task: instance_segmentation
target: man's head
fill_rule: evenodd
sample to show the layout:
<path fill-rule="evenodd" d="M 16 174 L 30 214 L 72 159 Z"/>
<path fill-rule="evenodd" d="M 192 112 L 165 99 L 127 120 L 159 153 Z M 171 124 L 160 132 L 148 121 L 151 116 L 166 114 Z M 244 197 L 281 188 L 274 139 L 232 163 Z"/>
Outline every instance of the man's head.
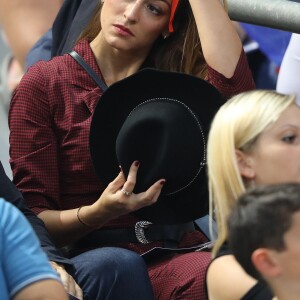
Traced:
<path fill-rule="evenodd" d="M 262 186 L 250 190 L 240 197 L 228 220 L 229 236 L 229 244 L 230 248 L 237 260 L 246 271 L 250 275 L 255 278 L 265 280 L 271 284 L 275 278 L 283 277 L 287 280 L 295 280 L 300 282 L 300 184 L 290 184 Z"/>

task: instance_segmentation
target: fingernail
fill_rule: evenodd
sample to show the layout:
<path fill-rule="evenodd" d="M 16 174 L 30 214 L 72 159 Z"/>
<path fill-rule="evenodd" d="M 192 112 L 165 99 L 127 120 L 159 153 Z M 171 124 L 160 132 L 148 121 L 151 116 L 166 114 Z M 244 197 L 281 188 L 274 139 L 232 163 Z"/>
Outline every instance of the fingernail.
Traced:
<path fill-rule="evenodd" d="M 122 172 L 123 171 L 121 165 L 119 165 L 120 172 Z"/>
<path fill-rule="evenodd" d="M 134 163 L 137 168 L 140 164 L 140 162 L 139 161 L 135 161 L 135 163 Z"/>
<path fill-rule="evenodd" d="M 165 180 L 161 180 L 160 183 L 160 185 L 164 185 L 165 184 Z"/>

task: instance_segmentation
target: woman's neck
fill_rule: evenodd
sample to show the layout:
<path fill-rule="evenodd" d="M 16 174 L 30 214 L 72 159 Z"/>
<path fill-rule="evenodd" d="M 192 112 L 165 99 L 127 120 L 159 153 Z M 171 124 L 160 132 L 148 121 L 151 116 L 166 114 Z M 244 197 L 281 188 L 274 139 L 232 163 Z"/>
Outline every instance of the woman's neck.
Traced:
<path fill-rule="evenodd" d="M 132 53 L 130 53 L 113 48 L 104 41 L 100 33 L 90 44 L 91 48 L 96 58 L 97 64 L 98 64 L 105 81 L 108 86 L 137 72 L 140 68 L 146 58 L 147 55 L 135 55 Z"/>
<path fill-rule="evenodd" d="M 292 284 L 284 284 L 287 282 L 281 281 L 280 284 L 279 288 L 275 288 L 274 286 L 274 294 L 277 296 L 272 299 L 273 300 L 298 300 L 299 298 L 300 293 L 299 286 L 297 282 L 295 282 Z M 292 285 L 295 284 L 295 286 Z"/>

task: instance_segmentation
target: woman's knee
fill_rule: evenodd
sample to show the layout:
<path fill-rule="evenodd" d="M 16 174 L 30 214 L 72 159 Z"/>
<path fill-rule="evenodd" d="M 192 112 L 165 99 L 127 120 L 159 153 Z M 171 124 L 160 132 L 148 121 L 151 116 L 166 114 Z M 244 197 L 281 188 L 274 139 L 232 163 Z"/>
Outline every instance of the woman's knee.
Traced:
<path fill-rule="evenodd" d="M 112 273 L 112 271 L 118 272 L 118 274 L 123 273 L 137 273 L 135 272 L 147 273 L 146 266 L 143 259 L 136 253 L 132 251 L 126 249 L 114 247 L 104 247 L 85 252 L 76 257 L 75 256 L 72 260 L 76 270 L 84 269 L 90 274 L 95 273 L 95 275 L 103 272 Z"/>
<path fill-rule="evenodd" d="M 146 265 L 141 257 L 136 253 L 125 249 L 108 247 L 91 250 L 71 259 L 75 269 L 75 277 L 78 283 L 82 288 L 87 299 L 121 299 L 124 294 L 128 295 L 128 299 L 153 299 L 153 293 Z"/>

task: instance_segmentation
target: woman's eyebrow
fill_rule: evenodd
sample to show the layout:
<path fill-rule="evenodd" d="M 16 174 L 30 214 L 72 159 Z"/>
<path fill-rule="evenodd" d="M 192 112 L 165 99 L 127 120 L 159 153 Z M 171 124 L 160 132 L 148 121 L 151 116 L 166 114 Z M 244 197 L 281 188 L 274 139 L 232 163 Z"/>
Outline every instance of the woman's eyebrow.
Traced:
<path fill-rule="evenodd" d="M 169 6 L 170 8 L 171 6 L 171 4 L 166 0 L 157 0 L 165 3 Z"/>

